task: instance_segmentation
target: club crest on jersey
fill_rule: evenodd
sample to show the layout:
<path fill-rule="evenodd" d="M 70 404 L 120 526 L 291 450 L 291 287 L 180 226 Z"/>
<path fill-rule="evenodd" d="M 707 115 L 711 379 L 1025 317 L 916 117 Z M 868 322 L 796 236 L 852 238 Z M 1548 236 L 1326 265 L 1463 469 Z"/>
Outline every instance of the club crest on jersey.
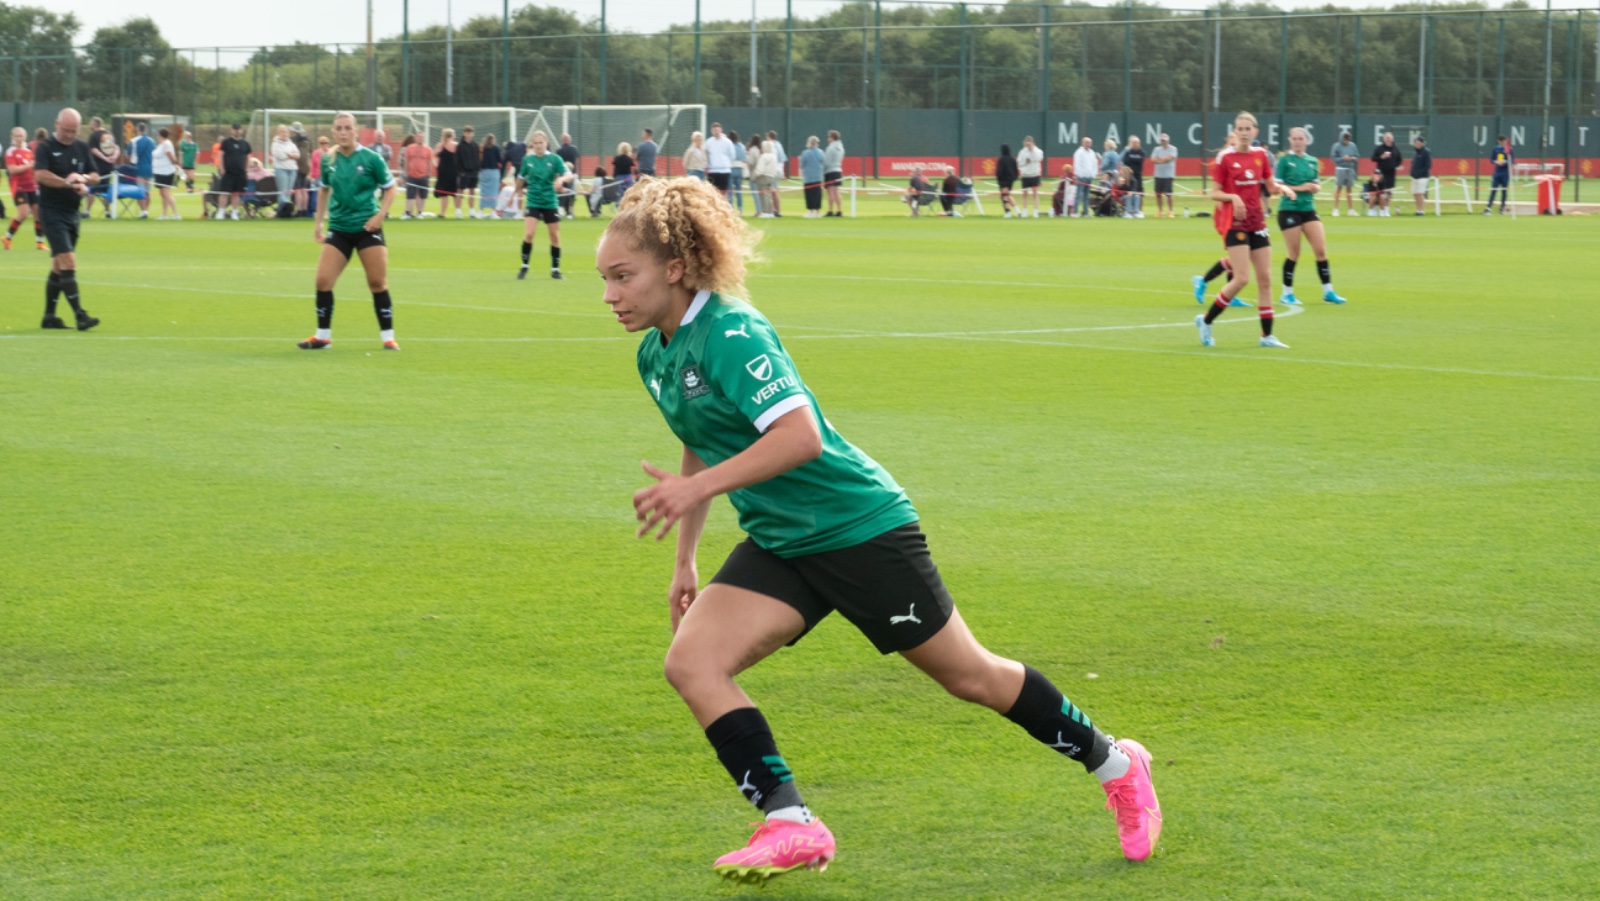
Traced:
<path fill-rule="evenodd" d="M 745 363 L 745 367 L 757 380 L 766 381 L 771 377 L 773 369 L 771 361 L 767 354 L 763 354 Z"/>
<path fill-rule="evenodd" d="M 690 364 L 680 369 L 680 380 L 683 398 L 686 400 L 695 398 L 709 393 L 710 389 L 703 376 L 697 364 Z"/>

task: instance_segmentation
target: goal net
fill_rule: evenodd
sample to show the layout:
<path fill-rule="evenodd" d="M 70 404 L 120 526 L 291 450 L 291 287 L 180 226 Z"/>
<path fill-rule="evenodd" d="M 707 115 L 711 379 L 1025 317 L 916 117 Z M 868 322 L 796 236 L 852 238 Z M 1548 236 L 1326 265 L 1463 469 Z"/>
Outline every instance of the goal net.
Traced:
<path fill-rule="evenodd" d="M 684 105 L 592 106 L 543 106 L 538 111 L 538 117 L 526 131 L 521 139 L 530 140 L 534 130 L 543 130 L 550 134 L 552 147 L 558 145 L 560 135 L 568 134 L 580 152 L 580 175 L 586 177 L 598 166 L 609 168 L 620 144 L 626 143 L 635 149 L 642 140 L 643 129 L 650 128 L 659 147 L 656 169 L 657 176 L 683 175 L 682 156 L 689 146 L 692 133 L 706 131 L 707 120 L 706 105 Z"/>
<path fill-rule="evenodd" d="M 244 136 L 252 148 L 252 154 L 270 168 L 270 147 L 279 126 L 293 127 L 298 124 L 313 148 L 319 137 L 328 137 L 332 143 L 334 117 L 345 112 L 355 116 L 358 131 L 357 140 L 364 146 L 371 146 L 381 125 L 382 114 L 377 111 L 315 109 L 258 109 L 253 112 Z M 392 134 L 389 140 L 397 145 L 399 134 Z"/>
<path fill-rule="evenodd" d="M 466 127 L 474 128 L 474 141 L 481 146 L 489 135 L 493 135 L 499 145 L 517 139 L 528 130 L 538 114 L 537 110 L 507 107 L 380 107 L 381 122 L 392 142 L 399 143 L 405 134 L 425 134 L 428 146 L 436 146 L 445 129 L 452 129 L 458 141 Z"/>

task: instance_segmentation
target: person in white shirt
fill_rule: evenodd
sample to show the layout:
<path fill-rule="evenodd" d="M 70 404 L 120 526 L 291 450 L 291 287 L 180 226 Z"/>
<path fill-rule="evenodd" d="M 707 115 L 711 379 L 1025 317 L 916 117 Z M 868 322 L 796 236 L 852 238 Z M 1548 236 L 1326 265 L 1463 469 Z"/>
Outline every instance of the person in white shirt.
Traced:
<path fill-rule="evenodd" d="M 766 140 L 771 142 L 779 170 L 778 179 L 780 183 L 787 175 L 787 166 L 788 158 L 782 144 L 779 140 L 776 132 L 769 130 L 766 134 Z M 775 189 L 771 197 L 771 211 L 775 217 L 781 217 L 781 207 L 779 194 Z"/>
<path fill-rule="evenodd" d="M 1149 159 L 1153 165 L 1154 187 L 1158 210 L 1157 218 L 1164 216 L 1173 217 L 1173 191 L 1178 150 L 1171 142 L 1167 133 L 1161 133 L 1158 146 L 1152 149 Z"/>
<path fill-rule="evenodd" d="M 1024 138 L 1023 145 L 1016 158 L 1021 185 L 1023 201 L 1019 208 L 1019 215 L 1038 218 L 1038 193 L 1042 178 L 1044 155 L 1031 135 Z"/>
<path fill-rule="evenodd" d="M 296 183 L 300 150 L 291 138 L 290 128 L 285 125 L 279 125 L 269 150 L 269 166 L 273 170 L 280 197 L 288 198 Z"/>
<path fill-rule="evenodd" d="M 753 169 L 757 196 L 760 200 L 758 218 L 774 218 L 778 213 L 776 207 L 777 187 L 782 174 L 782 170 L 773 141 L 767 140 L 762 142 L 759 155 Z"/>
<path fill-rule="evenodd" d="M 152 167 L 153 179 L 161 195 L 162 206 L 159 220 L 181 220 L 172 191 L 179 168 L 179 158 L 170 138 L 170 132 L 166 127 L 158 130 L 160 141 L 152 156 Z"/>
<path fill-rule="evenodd" d="M 1093 149 L 1092 138 L 1084 137 L 1078 150 L 1074 152 L 1073 163 L 1076 200 L 1075 205 L 1079 215 L 1085 217 L 1091 214 L 1089 200 L 1090 186 L 1099 175 L 1101 158 Z"/>
<path fill-rule="evenodd" d="M 706 165 L 707 178 L 718 191 L 728 196 L 730 189 L 732 167 L 736 156 L 732 141 L 725 136 L 720 123 L 713 123 L 711 127 L 711 137 L 705 141 Z"/>
<path fill-rule="evenodd" d="M 828 135 L 829 142 L 824 152 L 824 184 L 828 205 L 827 217 L 842 217 L 842 201 L 840 191 L 843 176 L 842 167 L 846 153 L 839 130 L 829 130 Z"/>

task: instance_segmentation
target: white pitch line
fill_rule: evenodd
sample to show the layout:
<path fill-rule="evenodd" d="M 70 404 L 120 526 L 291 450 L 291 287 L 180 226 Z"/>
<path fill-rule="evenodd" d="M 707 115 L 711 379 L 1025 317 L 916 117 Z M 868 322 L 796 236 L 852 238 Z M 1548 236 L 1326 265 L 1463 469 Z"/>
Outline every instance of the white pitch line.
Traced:
<path fill-rule="evenodd" d="M 1025 282 L 990 280 L 971 280 L 910 277 L 861 276 L 813 274 L 777 274 L 770 273 L 754 276 L 754 278 L 772 278 L 813 280 L 818 279 L 856 281 L 870 281 L 1012 287 L 1098 290 L 1142 293 L 1191 295 L 1190 289 L 1186 286 L 1181 289 L 1166 289 L 1080 284 L 1065 282 Z"/>

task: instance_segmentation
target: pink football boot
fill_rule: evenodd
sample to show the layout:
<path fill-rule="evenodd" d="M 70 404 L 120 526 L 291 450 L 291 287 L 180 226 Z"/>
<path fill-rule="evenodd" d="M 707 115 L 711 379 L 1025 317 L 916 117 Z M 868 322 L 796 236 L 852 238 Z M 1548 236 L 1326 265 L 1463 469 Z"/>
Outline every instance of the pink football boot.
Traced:
<path fill-rule="evenodd" d="M 1124 854 L 1129 860 L 1142 861 L 1148 858 L 1158 842 L 1162 826 L 1162 814 L 1153 785 L 1150 768 L 1151 754 L 1139 743 L 1128 738 L 1115 742 L 1131 759 L 1130 769 L 1124 776 L 1106 783 L 1102 786 L 1108 796 L 1107 809 L 1115 811 L 1120 843 Z"/>
<path fill-rule="evenodd" d="M 714 864 L 714 872 L 731 881 L 762 886 L 772 878 L 802 868 L 824 870 L 835 856 L 836 845 L 833 835 L 820 820 L 814 818 L 810 824 L 804 824 L 780 819 L 768 820 L 757 829 L 745 847 L 722 856 Z"/>

